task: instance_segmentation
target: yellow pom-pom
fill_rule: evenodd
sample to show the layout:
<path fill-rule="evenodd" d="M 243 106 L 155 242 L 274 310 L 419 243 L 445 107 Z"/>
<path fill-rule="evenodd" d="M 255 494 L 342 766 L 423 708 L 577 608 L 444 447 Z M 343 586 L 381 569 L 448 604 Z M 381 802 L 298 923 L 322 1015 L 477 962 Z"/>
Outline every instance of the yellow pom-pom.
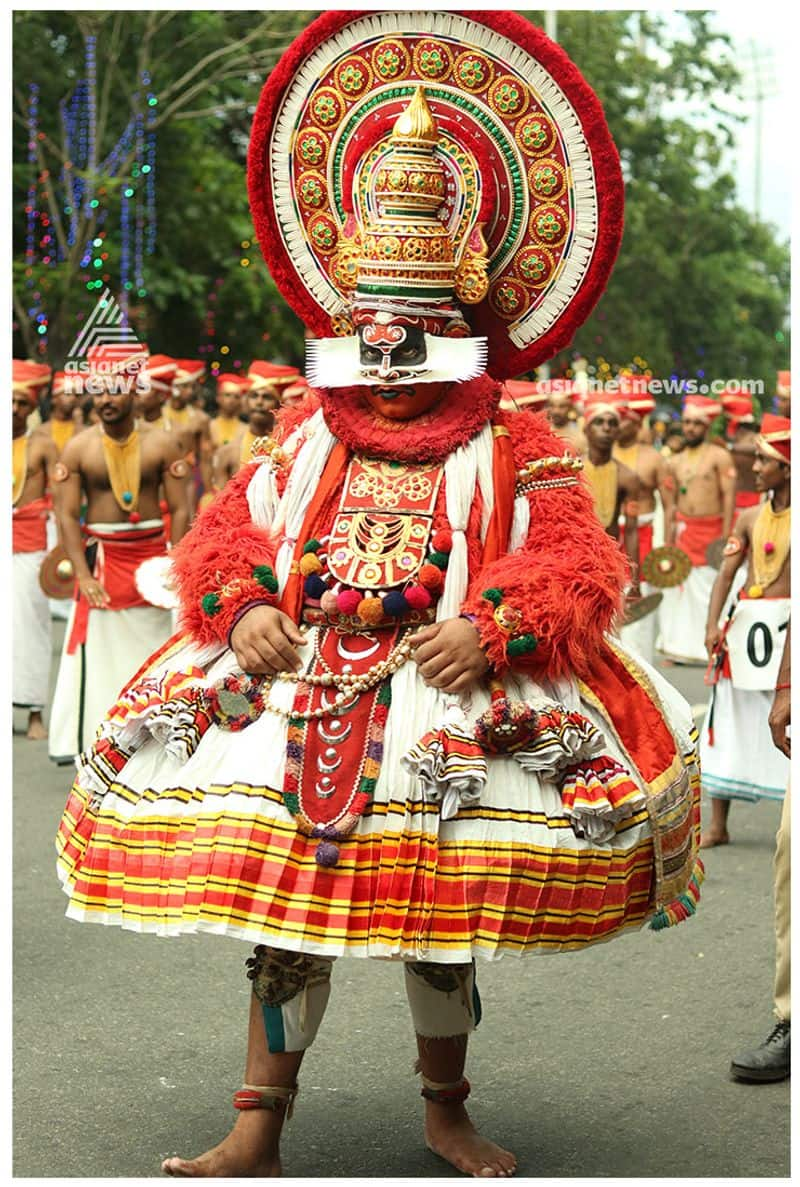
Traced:
<path fill-rule="evenodd" d="M 384 616 L 382 600 L 378 598 L 368 598 L 361 599 L 358 605 L 356 613 L 363 622 L 374 625 L 378 623 Z"/>
<path fill-rule="evenodd" d="M 757 599 L 763 597 L 764 591 L 763 585 L 755 584 L 748 588 L 748 597 L 752 599 Z"/>
<path fill-rule="evenodd" d="M 300 573 L 304 576 L 308 576 L 322 571 L 323 565 L 317 556 L 313 553 L 307 553 L 300 558 L 298 565 Z"/>

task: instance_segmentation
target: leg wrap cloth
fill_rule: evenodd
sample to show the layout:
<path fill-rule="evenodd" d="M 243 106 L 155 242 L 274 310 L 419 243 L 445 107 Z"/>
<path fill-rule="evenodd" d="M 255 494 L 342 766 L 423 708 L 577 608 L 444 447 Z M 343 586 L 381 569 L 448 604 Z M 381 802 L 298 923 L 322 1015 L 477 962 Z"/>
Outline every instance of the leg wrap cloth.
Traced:
<path fill-rule="evenodd" d="M 315 957 L 260 945 L 255 948 L 255 955 L 246 961 L 248 968 L 247 976 L 253 983 L 253 992 L 261 1004 L 268 1048 L 271 1053 L 295 1052 L 307 1049 L 314 1041 L 328 1002 L 333 958 Z"/>
<path fill-rule="evenodd" d="M 467 964 L 445 964 L 429 962 L 405 962 L 405 984 L 415 1031 L 420 1036 L 432 1038 L 444 1038 L 471 1033 L 479 1023 L 481 1015 L 481 1005 L 476 983 L 474 962 Z"/>

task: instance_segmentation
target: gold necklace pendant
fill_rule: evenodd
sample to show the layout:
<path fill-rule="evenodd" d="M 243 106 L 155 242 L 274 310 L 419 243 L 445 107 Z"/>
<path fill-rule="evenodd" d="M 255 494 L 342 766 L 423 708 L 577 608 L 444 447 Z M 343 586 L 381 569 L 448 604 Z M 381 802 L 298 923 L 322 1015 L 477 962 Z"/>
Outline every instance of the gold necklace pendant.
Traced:
<path fill-rule="evenodd" d="M 113 495 L 120 508 L 128 514 L 136 512 L 140 490 L 141 472 L 141 446 L 138 432 L 135 428 L 124 442 L 118 442 L 102 429 L 102 445 Z"/>
<path fill-rule="evenodd" d="M 752 559 L 754 583 L 748 590 L 750 597 L 760 597 L 779 577 L 788 558 L 791 544 L 791 506 L 780 512 L 775 512 L 770 501 L 762 505 L 753 528 L 752 539 Z"/>

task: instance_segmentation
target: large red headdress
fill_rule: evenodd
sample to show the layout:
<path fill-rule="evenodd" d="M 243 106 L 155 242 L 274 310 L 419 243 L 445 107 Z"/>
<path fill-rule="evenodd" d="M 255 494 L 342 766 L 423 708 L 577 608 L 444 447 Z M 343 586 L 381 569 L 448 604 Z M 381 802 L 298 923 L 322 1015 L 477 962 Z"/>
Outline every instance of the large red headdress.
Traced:
<path fill-rule="evenodd" d="M 499 380 L 526 372 L 566 346 L 603 291 L 618 249 L 622 230 L 623 187 L 619 159 L 597 98 L 561 49 L 523 17 L 509 12 L 329 12 L 318 18 L 286 51 L 262 92 L 253 124 L 248 169 L 250 200 L 259 243 L 278 288 L 317 338 L 309 344 L 309 378 L 357 373 L 356 326 L 417 326 L 429 342 L 428 374 L 419 378 L 468 378 L 486 367 Z"/>

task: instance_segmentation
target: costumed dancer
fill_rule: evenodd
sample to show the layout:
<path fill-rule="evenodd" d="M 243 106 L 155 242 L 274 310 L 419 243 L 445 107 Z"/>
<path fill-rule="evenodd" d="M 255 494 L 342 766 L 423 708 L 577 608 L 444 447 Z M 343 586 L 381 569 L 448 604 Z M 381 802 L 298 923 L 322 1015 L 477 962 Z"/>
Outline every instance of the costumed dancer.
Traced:
<path fill-rule="evenodd" d="M 672 506 L 674 484 L 668 480 L 666 461 L 652 445 L 640 440 L 640 432 L 644 421 L 655 408 L 655 402 L 648 389 L 648 376 L 619 376 L 619 393 L 614 401 L 619 412 L 620 422 L 612 453 L 614 458 L 638 476 L 639 485 L 637 525 L 639 573 L 643 562 L 654 546 L 663 544 L 663 524 L 667 508 Z M 653 664 L 659 615 L 651 613 L 622 628 L 621 637 L 626 646 Z M 656 590 L 646 582 L 640 582 L 642 597 L 652 595 Z M 621 529 L 626 525 L 620 516 L 619 524 Z M 661 532 L 656 534 L 656 519 Z"/>
<path fill-rule="evenodd" d="M 635 472 L 613 457 L 613 448 L 620 428 L 621 414 L 618 401 L 602 393 L 595 393 L 587 398 L 584 408 L 584 432 L 588 448 L 582 458 L 584 475 L 592 494 L 596 516 L 606 532 L 612 539 L 619 541 L 628 560 L 631 578 L 628 594 L 633 599 L 640 597 L 638 515 L 639 511 L 640 483 Z"/>
<path fill-rule="evenodd" d="M 277 285 L 310 330 L 306 372 L 321 405 L 312 415 L 281 411 L 275 435 L 201 515 L 174 556 L 186 630 L 133 678 L 84 756 L 58 833 L 59 867 L 71 917 L 171 935 L 206 929 L 255 941 L 246 1083 L 233 1099 L 239 1118 L 226 1140 L 198 1159 L 167 1158 L 164 1171 L 189 1177 L 279 1174 L 278 1136 L 298 1092 L 297 1074 L 324 1015 L 334 957 L 346 955 L 400 960 L 417 1038 L 427 1145 L 465 1174 L 512 1174 L 515 1156 L 476 1132 L 466 1111 L 466 1044 L 480 1017 L 474 959 L 576 949 L 649 922 L 659 928 L 693 913 L 698 893 L 698 782 L 690 710 L 679 694 L 607 635 L 622 600 L 625 559 L 594 517 L 580 467 L 539 415 L 498 411 L 503 379 L 526 372 L 567 344 L 604 288 L 621 237 L 623 189 L 619 161 L 597 100 L 560 48 L 522 17 L 509 12 L 356 14 L 331 10 L 312 23 L 273 69 L 257 109 L 249 150 L 249 187 L 258 241 Z"/>
<path fill-rule="evenodd" d="M 51 438 L 40 430 L 32 432 L 27 428 L 28 418 L 37 403 L 37 387 L 23 361 L 13 359 L 12 376 L 12 640 L 12 705 L 28 710 L 27 739 L 42 740 L 48 735 L 41 715 L 48 698 L 52 645 L 52 630 L 48 600 L 39 583 L 39 573 L 47 551 L 47 522 L 51 505 L 47 491 L 49 474 L 57 460 L 56 448 Z"/>
<path fill-rule="evenodd" d="M 733 524 L 736 471 L 727 452 L 706 439 L 710 424 L 721 411 L 721 405 L 707 396 L 691 395 L 685 398 L 681 423 L 686 447 L 670 458 L 666 486 L 674 484 L 674 502 L 665 516 L 665 543 L 678 546 L 690 559 L 692 568 L 686 580 L 678 586 L 665 590 L 659 612 L 659 633 L 655 647 L 667 658 L 677 663 L 700 664 L 707 660 L 704 638 L 704 629 L 711 592 L 717 573 L 706 557 L 707 547 L 715 540 L 728 538 Z"/>
<path fill-rule="evenodd" d="M 702 848 L 729 842 L 727 825 L 731 800 L 783 799 L 789 773 L 787 758 L 772 744 L 768 722 L 783 646 L 783 634 L 789 622 L 791 501 L 790 462 L 790 420 L 765 413 L 756 443 L 754 466 L 759 492 L 769 494 L 766 502 L 741 513 L 725 547 L 723 561 L 711 596 L 706 629 L 706 642 L 714 684 L 701 739 L 701 763 L 704 788 L 711 797 L 712 819 L 701 839 Z M 737 600 L 728 602 L 735 576 L 743 562 L 747 562 L 747 578 Z"/>
<path fill-rule="evenodd" d="M 187 530 L 189 518 L 188 492 L 189 470 L 178 436 L 134 421 L 134 387 L 143 358 L 113 363 L 102 347 L 90 352 L 88 379 L 100 423 L 70 441 L 53 470 L 54 496 L 61 537 L 76 577 L 76 595 L 67 624 L 51 714 L 49 754 L 56 763 L 68 763 L 91 743 L 103 716 L 132 672 L 172 633 L 170 612 L 148 603 L 136 585 L 136 570 L 148 558 L 165 555 L 167 544 L 158 493 L 163 490 L 170 517 L 171 542 L 176 543 Z M 82 498 L 88 503 L 85 530 L 79 518 Z"/>
<path fill-rule="evenodd" d="M 735 510 L 734 517 L 747 508 L 758 505 L 761 499 L 753 467 L 758 429 L 754 413 L 753 400 L 751 393 L 740 391 L 722 393 L 721 400 L 722 406 L 727 416 L 726 434 L 728 438 L 728 448 L 736 472 L 735 489 Z"/>

